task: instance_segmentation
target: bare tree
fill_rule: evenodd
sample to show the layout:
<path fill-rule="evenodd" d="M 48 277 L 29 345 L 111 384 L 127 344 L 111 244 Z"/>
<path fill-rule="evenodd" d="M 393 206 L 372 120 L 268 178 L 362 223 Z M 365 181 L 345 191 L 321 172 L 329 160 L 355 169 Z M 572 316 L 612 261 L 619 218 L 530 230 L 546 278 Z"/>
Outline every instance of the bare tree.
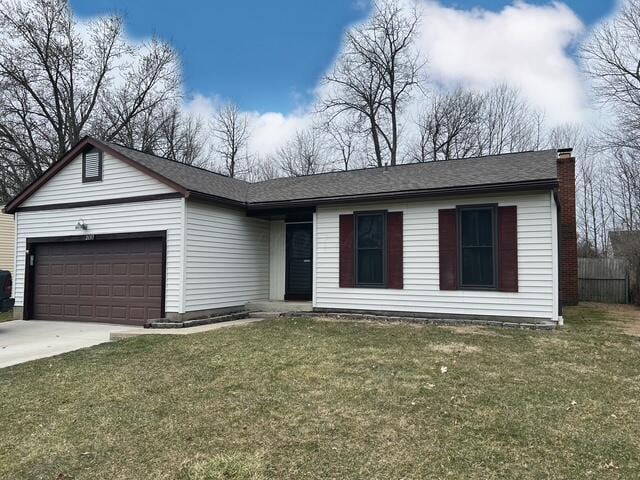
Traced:
<path fill-rule="evenodd" d="M 325 83 L 331 92 L 323 102 L 323 108 L 339 115 L 346 112 L 359 114 L 368 124 L 368 129 L 373 145 L 377 165 L 382 166 L 387 156 L 392 166 L 397 163 L 400 138 L 399 116 L 403 105 L 410 97 L 412 89 L 417 85 L 420 66 L 414 47 L 414 39 L 419 21 L 415 11 L 409 12 L 394 0 L 381 0 L 374 3 L 372 17 L 365 23 L 348 32 L 344 50 L 333 72 L 325 78 Z"/>
<path fill-rule="evenodd" d="M 483 97 L 475 92 L 465 91 L 459 88 L 452 92 L 437 93 L 434 97 L 429 110 L 421 115 L 417 122 L 418 132 L 418 140 L 412 151 L 411 157 L 413 161 L 422 162 L 467 157 L 476 154 L 478 150 L 476 133 L 478 129 L 483 105 Z"/>
<path fill-rule="evenodd" d="M 256 155 L 249 158 L 249 162 L 247 172 L 244 176 L 244 180 L 251 182 L 260 182 L 277 178 L 283 176 L 278 166 L 278 159 L 275 155 L 269 154 L 261 156 Z"/>
<path fill-rule="evenodd" d="M 486 92 L 482 101 L 482 119 L 479 123 L 478 138 L 478 155 L 490 155 L 535 149 L 539 147 L 541 139 L 541 124 L 543 117 L 532 109 L 522 98 L 518 90 L 505 84 L 499 84 Z"/>
<path fill-rule="evenodd" d="M 313 127 L 305 130 L 300 130 L 296 132 L 295 136 L 279 149 L 276 155 L 280 168 L 287 176 L 294 177 L 321 173 L 325 168 L 325 161 L 322 148 L 321 143 L 317 129 Z"/>
<path fill-rule="evenodd" d="M 242 112 L 236 104 L 229 103 L 221 107 L 215 114 L 212 123 L 212 129 L 215 142 L 214 148 L 216 153 L 222 158 L 223 162 L 224 172 L 232 178 L 247 172 L 242 170 L 241 162 L 247 163 L 248 154 L 247 150 L 250 133 L 247 115 Z"/>
<path fill-rule="evenodd" d="M 604 22 L 592 32 L 591 36 L 582 46 L 581 52 L 585 70 L 593 81 L 595 97 L 603 104 L 610 107 L 616 118 L 618 125 L 608 130 L 602 142 L 614 148 L 622 147 L 640 151 L 640 0 L 623 0 L 617 14 L 609 20 Z"/>
<path fill-rule="evenodd" d="M 355 167 L 356 168 L 364 164 L 364 159 L 362 153 L 363 147 L 362 143 L 364 135 L 362 131 L 362 127 L 357 120 L 344 115 L 345 116 L 335 117 L 326 122 L 323 127 L 324 136 L 323 140 L 327 147 L 325 151 L 331 158 L 328 160 L 339 165 L 339 169 L 346 171 Z"/>
<path fill-rule="evenodd" d="M 591 78 L 595 98 L 603 109 L 613 120 L 597 138 L 599 143 L 598 154 L 601 159 L 600 168 L 593 172 L 593 197 L 590 215 L 601 219 L 598 226 L 590 219 L 591 241 L 598 233 L 600 237 L 598 249 L 606 248 L 607 230 L 638 230 L 640 226 L 640 0 L 623 0 L 615 16 L 599 24 L 583 44 L 581 50 L 584 70 Z"/>
<path fill-rule="evenodd" d="M 441 92 L 434 95 L 425 111 L 420 115 L 417 122 L 418 132 L 417 139 L 411 151 L 411 160 L 419 162 L 505 153 L 539 148 L 542 143 L 544 128 L 543 116 L 531 108 L 521 97 L 516 89 L 503 85 L 498 85 L 485 92 L 477 92 L 459 88 L 451 92 Z"/>
<path fill-rule="evenodd" d="M 203 123 L 198 117 L 181 112 L 178 108 L 173 108 L 162 116 L 161 126 L 158 130 L 160 134 L 159 145 L 154 149 L 160 154 L 165 157 L 170 158 L 188 164 L 202 167 L 207 166 L 208 160 L 204 155 L 205 149 L 205 144 Z"/>
<path fill-rule="evenodd" d="M 79 29 L 66 0 L 0 0 L 0 40 L 3 46 L 0 50 L 0 168 L 3 181 L 0 193 L 5 200 L 43 172 L 45 168 L 85 134 L 92 134 L 132 146 L 139 146 L 138 137 L 149 134 L 129 127 L 152 110 L 159 111 L 179 97 L 180 78 L 176 53 L 167 45 L 158 41 L 135 47 L 125 41 L 121 18 L 106 17 L 90 22 L 85 32 Z"/>

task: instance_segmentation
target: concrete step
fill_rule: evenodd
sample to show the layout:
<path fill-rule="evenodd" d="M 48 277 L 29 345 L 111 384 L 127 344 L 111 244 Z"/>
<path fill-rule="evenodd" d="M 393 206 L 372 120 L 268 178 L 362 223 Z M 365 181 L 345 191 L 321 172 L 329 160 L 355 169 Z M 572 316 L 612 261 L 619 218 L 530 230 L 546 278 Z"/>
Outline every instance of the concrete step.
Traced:
<path fill-rule="evenodd" d="M 266 311 L 253 311 L 248 313 L 248 317 L 251 318 L 260 318 L 267 319 L 278 318 L 286 314 L 284 313 L 286 312 Z"/>
<path fill-rule="evenodd" d="M 180 328 L 171 328 L 167 329 L 157 328 L 145 328 L 137 327 L 125 329 L 121 331 L 115 331 L 110 333 L 110 340 L 113 341 L 121 340 L 133 337 L 147 335 L 185 335 L 208 332 L 225 328 L 247 325 L 264 320 L 264 318 L 259 318 L 249 318 L 233 320 L 224 322 Z"/>
<path fill-rule="evenodd" d="M 242 311 L 229 314 L 217 315 L 208 317 L 186 320 L 177 320 L 159 319 L 150 322 L 144 327 L 154 329 L 173 329 L 186 328 L 217 323 L 225 322 L 247 318 L 249 312 L 245 311 Z"/>
<path fill-rule="evenodd" d="M 250 311 L 255 312 L 287 312 L 310 311 L 313 309 L 312 302 L 277 301 L 254 301 L 247 304 L 245 308 Z"/>

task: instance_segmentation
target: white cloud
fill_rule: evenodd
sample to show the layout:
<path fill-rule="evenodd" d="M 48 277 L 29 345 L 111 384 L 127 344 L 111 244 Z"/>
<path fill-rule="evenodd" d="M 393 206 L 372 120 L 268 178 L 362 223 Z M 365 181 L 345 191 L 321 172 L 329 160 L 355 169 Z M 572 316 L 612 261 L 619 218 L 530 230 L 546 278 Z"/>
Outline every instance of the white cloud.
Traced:
<path fill-rule="evenodd" d="M 251 114 L 252 135 L 251 142 L 251 150 L 263 154 L 267 154 L 272 153 L 289 139 L 293 137 L 296 131 L 310 126 L 312 122 L 312 116 L 307 113 L 302 113 L 286 115 L 276 112 L 261 113 L 253 112 Z"/>
<path fill-rule="evenodd" d="M 483 9 L 463 10 L 446 7 L 434 2 L 420 2 L 422 21 L 418 44 L 421 51 L 428 58 L 428 70 L 432 79 L 444 85 L 457 84 L 483 89 L 497 83 L 505 83 L 517 87 L 533 106 L 545 112 L 550 123 L 578 122 L 586 116 L 584 86 L 577 64 L 566 50 L 584 32 L 584 25 L 572 10 L 562 3 L 540 6 L 518 1 L 496 13 Z"/>
<path fill-rule="evenodd" d="M 278 112 L 266 112 L 262 113 L 253 111 L 246 112 L 249 118 L 251 130 L 249 150 L 263 156 L 273 153 L 289 139 L 295 135 L 296 131 L 310 126 L 312 122 L 312 115 L 301 109 L 290 114 L 285 114 Z M 185 106 L 186 110 L 198 116 L 206 122 L 213 118 L 215 111 L 223 104 L 223 100 L 196 94 Z"/>
<path fill-rule="evenodd" d="M 584 25 L 570 8 L 561 3 L 540 6 L 518 1 L 496 12 L 478 8 L 465 10 L 444 6 L 431 0 L 418 0 L 417 5 L 421 20 L 417 43 L 418 50 L 427 58 L 427 72 L 430 79 L 445 88 L 460 85 L 477 89 L 486 89 L 498 83 L 505 83 L 518 88 L 526 99 L 536 108 L 545 112 L 549 126 L 564 123 L 578 123 L 587 119 L 589 113 L 586 103 L 585 86 L 577 64 L 567 50 L 584 32 Z M 271 154 L 298 130 L 312 124 L 311 105 L 291 113 L 249 111 L 253 129 L 251 150 L 260 154 Z M 209 118 L 220 103 L 220 99 L 195 95 L 186 108 Z M 314 91 L 315 98 L 310 104 L 326 93 L 326 87 L 318 85 Z M 409 108 L 408 117 L 415 108 Z"/>

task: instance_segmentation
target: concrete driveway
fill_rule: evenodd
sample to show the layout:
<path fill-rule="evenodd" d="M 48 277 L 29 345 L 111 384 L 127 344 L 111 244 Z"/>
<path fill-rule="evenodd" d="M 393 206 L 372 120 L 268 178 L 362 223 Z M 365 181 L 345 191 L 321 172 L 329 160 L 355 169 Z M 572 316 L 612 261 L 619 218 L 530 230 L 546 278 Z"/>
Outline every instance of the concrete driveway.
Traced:
<path fill-rule="evenodd" d="M 110 333 L 133 328 L 128 326 L 107 324 L 72 322 L 42 321 L 30 321 L 17 320 L 0 323 L 0 368 L 40 358 L 44 358 L 87 347 L 110 341 Z"/>

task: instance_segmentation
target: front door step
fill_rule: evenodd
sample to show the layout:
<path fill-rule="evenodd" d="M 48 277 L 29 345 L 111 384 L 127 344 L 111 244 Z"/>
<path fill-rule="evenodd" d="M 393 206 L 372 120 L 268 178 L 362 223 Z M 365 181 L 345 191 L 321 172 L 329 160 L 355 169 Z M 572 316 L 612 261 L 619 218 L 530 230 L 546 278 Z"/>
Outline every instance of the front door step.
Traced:
<path fill-rule="evenodd" d="M 167 329 L 182 328 L 218 323 L 248 318 L 249 311 L 242 311 L 229 314 L 219 315 L 196 319 L 184 320 L 177 320 L 161 319 L 153 320 L 145 324 L 145 328 Z"/>

